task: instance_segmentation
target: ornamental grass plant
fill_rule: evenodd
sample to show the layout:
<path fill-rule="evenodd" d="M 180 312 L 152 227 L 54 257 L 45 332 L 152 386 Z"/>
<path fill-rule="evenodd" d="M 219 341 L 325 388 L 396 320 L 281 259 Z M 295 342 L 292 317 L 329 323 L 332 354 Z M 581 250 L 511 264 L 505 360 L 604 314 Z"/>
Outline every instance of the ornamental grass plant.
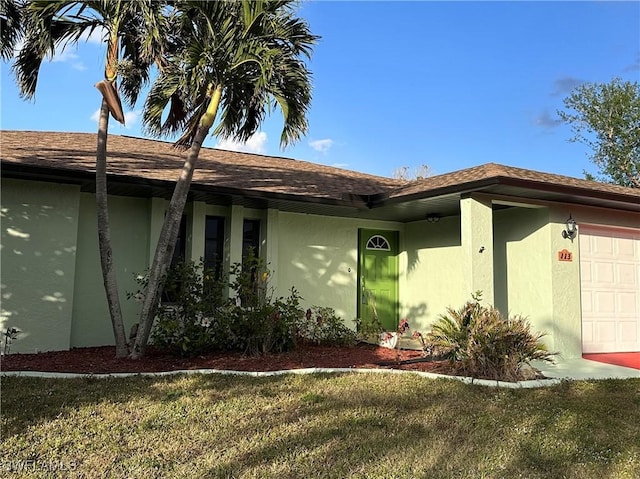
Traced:
<path fill-rule="evenodd" d="M 522 378 L 523 368 L 534 360 L 552 361 L 555 354 L 548 351 L 542 340 L 545 334 L 532 332 L 528 321 L 521 316 L 504 317 L 495 307 L 481 305 L 481 292 L 476 292 L 468 302 L 461 309 L 448 308 L 446 314 L 441 315 L 434 325 L 426 340 L 432 349 L 438 352 L 449 361 L 458 374 L 471 377 L 507 381 L 517 381 Z"/>

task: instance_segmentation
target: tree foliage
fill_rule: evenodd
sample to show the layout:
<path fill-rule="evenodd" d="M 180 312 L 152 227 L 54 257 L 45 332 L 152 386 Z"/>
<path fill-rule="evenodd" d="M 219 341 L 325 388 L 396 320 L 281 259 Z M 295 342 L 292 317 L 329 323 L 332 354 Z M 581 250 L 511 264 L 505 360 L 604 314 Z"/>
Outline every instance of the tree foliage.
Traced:
<path fill-rule="evenodd" d="M 617 78 L 608 83 L 586 83 L 576 88 L 564 102 L 567 111 L 558 111 L 560 118 L 565 122 L 571 125 L 574 135 L 571 141 L 584 143 L 593 150 L 590 158 L 599 170 L 599 180 L 618 184 L 629 187 L 640 188 L 640 84 Z M 585 173 L 588 179 L 596 179 L 592 174 Z"/>
<path fill-rule="evenodd" d="M 22 11 L 23 5 L 21 0 L 0 0 L 0 59 L 4 60 L 8 60 L 13 57 L 15 48 L 18 46 L 23 34 L 23 28 Z"/>
<path fill-rule="evenodd" d="M 306 114 L 311 103 L 311 76 L 304 59 L 309 58 L 318 36 L 312 35 L 306 22 L 296 16 L 295 2 L 291 0 L 214 1 L 208 2 L 184 0 L 174 2 L 180 30 L 170 39 L 173 45 L 164 57 L 163 64 L 146 100 L 143 119 L 147 132 L 155 136 L 182 134 L 176 145 L 189 149 L 166 214 L 152 263 L 140 315 L 139 327 L 130 357 L 138 358 L 144 355 L 163 285 L 162 280 L 170 264 L 178 233 L 178 229 L 202 143 L 213 127 L 213 134 L 243 141 L 255 133 L 269 112 L 277 107 L 282 113 L 284 122 L 281 140 L 282 147 L 299 139 L 307 130 Z"/>
<path fill-rule="evenodd" d="M 392 178 L 400 180 L 409 182 L 410 181 L 421 180 L 430 177 L 434 175 L 432 167 L 426 164 L 422 164 L 422 165 L 414 167 L 413 169 L 407 166 L 397 168 L 393 171 Z"/>
<path fill-rule="evenodd" d="M 129 354 L 119 296 L 111 243 L 107 199 L 107 145 L 109 112 L 118 121 L 125 123 L 116 79 L 120 80 L 120 90 L 128 104 L 134 105 L 142 88 L 149 80 L 151 69 L 161 57 L 170 26 L 166 0 L 133 1 L 113 0 L 88 0 L 84 1 L 64 0 L 0 0 L 0 26 L 1 30 L 0 58 L 8 60 L 16 54 L 13 68 L 21 96 L 26 99 L 34 99 L 42 62 L 63 52 L 65 48 L 76 45 L 93 34 L 101 34 L 106 50 L 104 79 L 95 85 L 103 95 L 98 124 L 96 155 L 96 196 L 99 250 L 106 296 L 116 344 L 116 356 L 123 357 Z"/>

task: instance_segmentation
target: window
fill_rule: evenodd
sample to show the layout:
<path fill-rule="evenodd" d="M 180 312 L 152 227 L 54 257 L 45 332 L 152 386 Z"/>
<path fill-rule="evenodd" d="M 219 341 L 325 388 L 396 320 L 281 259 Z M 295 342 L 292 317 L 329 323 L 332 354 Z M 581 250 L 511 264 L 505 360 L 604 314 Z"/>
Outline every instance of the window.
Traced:
<path fill-rule="evenodd" d="M 186 258 L 187 221 L 186 215 L 182 215 L 175 247 L 171 263 L 171 271 L 176 266 L 184 262 Z M 182 283 L 181 278 L 177 277 L 167 281 L 162 291 L 161 300 L 164 303 L 172 303 L 177 301 L 182 287 Z"/>
<path fill-rule="evenodd" d="M 222 267 L 224 243 L 224 228 L 225 218 L 217 216 L 206 216 L 205 223 L 205 238 L 204 265 L 206 269 L 214 271 L 216 279 L 220 277 L 222 273 Z"/>
<path fill-rule="evenodd" d="M 187 226 L 187 219 L 186 215 L 183 215 L 180 224 L 179 229 L 178 236 L 172 259 L 171 265 L 173 266 L 181 262 L 184 262 L 186 258 L 186 248 Z"/>
<path fill-rule="evenodd" d="M 367 241 L 366 248 L 368 250 L 375 250 L 390 251 L 390 246 L 387 240 L 383 236 L 379 235 L 374 235 Z"/>
<path fill-rule="evenodd" d="M 255 256 L 259 256 L 260 244 L 260 220 L 251 220 L 245 219 L 243 225 L 243 237 L 242 256 L 243 260 L 249 256 L 249 252 L 252 251 Z"/>

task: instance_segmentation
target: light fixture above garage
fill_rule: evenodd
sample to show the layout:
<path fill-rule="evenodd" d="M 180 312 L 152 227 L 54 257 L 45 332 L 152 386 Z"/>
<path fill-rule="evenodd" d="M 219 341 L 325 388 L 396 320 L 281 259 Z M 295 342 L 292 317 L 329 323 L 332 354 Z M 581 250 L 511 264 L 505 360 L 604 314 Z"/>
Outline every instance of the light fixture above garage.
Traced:
<path fill-rule="evenodd" d="M 562 231 L 562 234 L 563 238 L 573 240 L 575 237 L 577 233 L 577 224 L 570 214 L 569 218 L 566 221 L 566 229 Z"/>
<path fill-rule="evenodd" d="M 439 222 L 441 217 L 439 214 L 435 213 L 430 213 L 426 215 L 426 220 L 431 223 L 435 223 Z"/>

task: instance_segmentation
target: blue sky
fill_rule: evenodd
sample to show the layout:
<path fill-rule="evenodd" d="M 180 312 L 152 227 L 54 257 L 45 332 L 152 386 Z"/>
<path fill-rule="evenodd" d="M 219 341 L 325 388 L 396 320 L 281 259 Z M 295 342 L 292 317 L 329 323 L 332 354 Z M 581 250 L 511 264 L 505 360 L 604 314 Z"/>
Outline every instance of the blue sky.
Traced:
<path fill-rule="evenodd" d="M 494 162 L 582 178 L 584 170 L 594 171 L 585 146 L 569 142 L 571 129 L 559 123 L 556 112 L 572 88 L 584 82 L 606 82 L 615 77 L 640 81 L 640 2 L 420 2 L 362 1 L 352 2 L 316 0 L 302 4 L 299 14 L 308 20 L 314 33 L 322 36 L 309 67 L 314 73 L 313 104 L 309 114 L 310 129 L 307 137 L 281 151 L 279 144 L 281 113 L 275 112 L 246 146 L 210 138 L 205 145 L 294 158 L 390 177 L 397 168 L 407 167 L 412 170 L 427 164 L 435 175 L 490 162 Z M 78 48 L 67 49 L 52 62 L 44 62 L 34 102 L 21 100 L 9 64 L 2 63 L 0 128 L 7 129 L 96 132 L 100 95 L 93 85 L 102 78 L 104 47 L 92 38 Z M 140 120 L 142 101 L 129 110 L 126 128 L 111 120 L 110 133 L 143 136 Z"/>

